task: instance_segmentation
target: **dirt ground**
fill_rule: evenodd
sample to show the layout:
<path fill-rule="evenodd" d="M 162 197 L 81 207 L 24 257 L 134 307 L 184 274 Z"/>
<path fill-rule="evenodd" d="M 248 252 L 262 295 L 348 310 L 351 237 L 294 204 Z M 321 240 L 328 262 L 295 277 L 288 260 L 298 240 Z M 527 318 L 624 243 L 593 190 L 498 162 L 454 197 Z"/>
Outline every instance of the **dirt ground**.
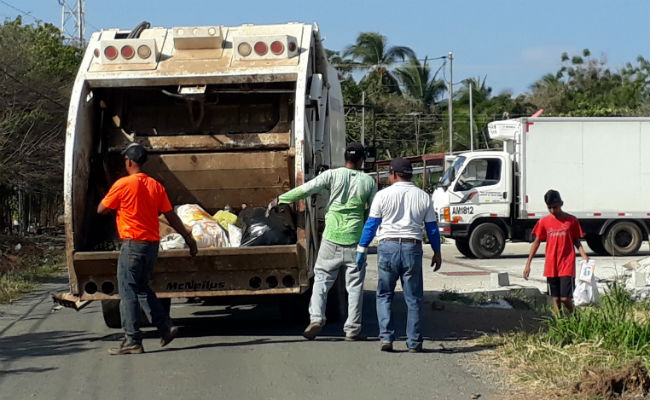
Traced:
<path fill-rule="evenodd" d="M 42 259 L 52 252 L 60 252 L 63 247 L 63 238 L 55 236 L 37 235 L 26 236 L 4 235 L 0 235 L 0 275 L 13 270 L 28 267 L 35 260 Z"/>

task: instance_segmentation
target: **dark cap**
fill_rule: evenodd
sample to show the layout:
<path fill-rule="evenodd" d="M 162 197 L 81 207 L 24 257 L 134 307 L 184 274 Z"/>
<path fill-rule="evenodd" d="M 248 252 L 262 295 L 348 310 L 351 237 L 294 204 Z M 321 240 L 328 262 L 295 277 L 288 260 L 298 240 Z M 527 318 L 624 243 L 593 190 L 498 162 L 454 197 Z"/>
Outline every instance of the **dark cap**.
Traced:
<path fill-rule="evenodd" d="M 393 172 L 399 173 L 412 174 L 413 172 L 412 166 L 410 161 L 402 157 L 397 157 L 391 161 L 390 166 L 390 171 Z"/>
<path fill-rule="evenodd" d="M 147 160 L 147 152 L 145 148 L 141 145 L 135 142 L 128 145 L 121 153 L 123 155 L 130 160 L 134 162 L 139 165 L 143 165 Z"/>

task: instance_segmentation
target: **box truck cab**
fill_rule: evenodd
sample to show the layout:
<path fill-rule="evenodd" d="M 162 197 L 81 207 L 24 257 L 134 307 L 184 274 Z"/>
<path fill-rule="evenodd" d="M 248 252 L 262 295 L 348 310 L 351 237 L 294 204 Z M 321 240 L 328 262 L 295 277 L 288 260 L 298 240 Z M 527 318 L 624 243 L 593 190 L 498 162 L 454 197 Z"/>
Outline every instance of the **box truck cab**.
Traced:
<path fill-rule="evenodd" d="M 532 229 L 537 221 L 548 213 L 543 197 L 547 190 L 554 189 L 560 192 L 564 201 L 564 210 L 580 220 L 589 247 L 598 254 L 623 255 L 635 255 L 648 236 L 650 220 L 650 163 L 646 155 L 650 152 L 650 118 L 521 118 L 493 122 L 487 125 L 491 139 L 503 141 L 502 150 L 468 152 L 455 155 L 454 161 L 446 170 L 433 196 L 434 204 L 439 215 L 441 235 L 455 239 L 458 250 L 468 257 L 488 258 L 500 256 L 508 239 L 512 241 L 532 241 Z"/>
<path fill-rule="evenodd" d="M 119 253 L 114 217 L 96 215 L 96 206 L 113 183 L 124 174 L 122 150 L 130 141 L 142 144 L 151 155 L 143 170 L 164 185 L 173 205 L 197 203 L 211 213 L 227 207 L 240 212 L 242 205 L 263 207 L 282 193 L 314 177 L 321 169 L 344 166 L 345 133 L 342 95 L 336 70 L 328 63 L 317 25 L 291 23 L 274 25 L 204 26 L 153 28 L 143 25 L 129 32 L 113 28 L 92 34 L 72 91 L 66 135 L 64 195 L 67 263 L 71 293 L 58 296 L 76 303 L 104 299 L 106 321 L 115 319 L 117 295 L 116 266 Z M 309 290 L 324 221 L 326 195 L 313 197 L 297 204 L 297 244 L 273 246 L 199 249 L 197 257 L 190 257 L 188 250 L 161 250 L 151 283 L 160 298 L 191 297 L 277 296 L 278 300 L 295 299 Z"/>

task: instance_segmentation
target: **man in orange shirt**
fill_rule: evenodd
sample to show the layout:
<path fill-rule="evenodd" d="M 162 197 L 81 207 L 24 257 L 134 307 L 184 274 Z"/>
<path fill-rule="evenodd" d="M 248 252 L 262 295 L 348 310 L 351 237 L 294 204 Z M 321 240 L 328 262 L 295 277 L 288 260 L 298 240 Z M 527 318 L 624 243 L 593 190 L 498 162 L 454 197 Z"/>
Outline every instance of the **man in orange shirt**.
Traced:
<path fill-rule="evenodd" d="M 125 331 L 125 337 L 119 348 L 109 348 L 109 354 L 114 355 L 143 353 L 142 336 L 139 325 L 139 316 L 142 309 L 150 321 L 157 327 L 161 335 L 161 346 L 165 346 L 176 337 L 178 329 L 173 325 L 169 316 L 148 283 L 158 254 L 159 242 L 159 214 L 163 213 L 172 227 L 183 236 L 190 249 L 190 255 L 194 256 L 197 252 L 196 242 L 173 210 L 165 190 L 161 184 L 141 171 L 141 166 L 147 161 L 147 153 L 143 146 L 132 142 L 122 153 L 125 158 L 125 165 L 128 176 L 121 178 L 115 182 L 97 208 L 98 214 L 106 214 L 113 210 L 117 211 L 116 220 L 118 233 L 122 242 L 117 270 L 118 286 L 122 324 Z"/>

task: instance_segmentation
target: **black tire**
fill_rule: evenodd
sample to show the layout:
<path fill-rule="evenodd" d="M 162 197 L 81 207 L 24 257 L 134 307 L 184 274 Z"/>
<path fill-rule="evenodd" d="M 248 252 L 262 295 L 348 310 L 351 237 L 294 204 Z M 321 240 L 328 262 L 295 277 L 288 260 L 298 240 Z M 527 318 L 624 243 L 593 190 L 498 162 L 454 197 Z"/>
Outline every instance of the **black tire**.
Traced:
<path fill-rule="evenodd" d="M 611 256 L 627 256 L 634 255 L 638 252 L 643 240 L 642 234 L 640 229 L 635 223 L 628 221 L 621 221 L 615 223 L 608 228 L 604 236 L 603 247 Z"/>
<path fill-rule="evenodd" d="M 290 323 L 298 323 L 305 324 L 309 322 L 309 313 L 308 308 L 311 295 L 311 289 L 305 293 L 298 295 L 286 295 L 281 298 L 279 304 L 281 318 L 283 322 Z"/>
<path fill-rule="evenodd" d="M 115 329 L 118 329 L 122 327 L 121 323 L 120 304 L 120 299 L 115 300 L 102 300 L 101 303 L 102 313 L 104 321 L 107 327 Z M 161 298 L 159 300 L 168 314 L 170 313 L 171 305 L 171 298 Z M 152 326 L 151 325 L 143 311 L 140 316 L 140 325 L 143 326 Z"/>
<path fill-rule="evenodd" d="M 328 293 L 326 309 L 326 318 L 328 322 L 337 322 L 345 320 L 347 316 L 348 301 L 347 296 L 347 291 L 345 285 L 345 274 L 344 270 L 340 270 L 337 278 L 333 286 Z"/>
<path fill-rule="evenodd" d="M 584 236 L 587 244 L 592 251 L 598 255 L 604 256 L 608 255 L 608 254 L 603 245 L 603 237 L 597 234 L 588 234 Z"/>
<path fill-rule="evenodd" d="M 102 300 L 101 303 L 102 313 L 104 321 L 107 327 L 115 329 L 121 328 L 121 318 L 119 306 L 120 302 L 119 300 Z"/>
<path fill-rule="evenodd" d="M 472 253 L 479 259 L 498 257 L 502 252 L 505 246 L 505 237 L 503 231 L 495 223 L 484 223 L 479 225 L 471 232 L 469 240 L 469 247 Z"/>
<path fill-rule="evenodd" d="M 455 238 L 455 243 L 456 247 L 460 253 L 466 257 L 471 259 L 476 258 L 470 249 L 469 242 L 467 239 L 463 239 L 457 238 L 456 240 Z"/>

